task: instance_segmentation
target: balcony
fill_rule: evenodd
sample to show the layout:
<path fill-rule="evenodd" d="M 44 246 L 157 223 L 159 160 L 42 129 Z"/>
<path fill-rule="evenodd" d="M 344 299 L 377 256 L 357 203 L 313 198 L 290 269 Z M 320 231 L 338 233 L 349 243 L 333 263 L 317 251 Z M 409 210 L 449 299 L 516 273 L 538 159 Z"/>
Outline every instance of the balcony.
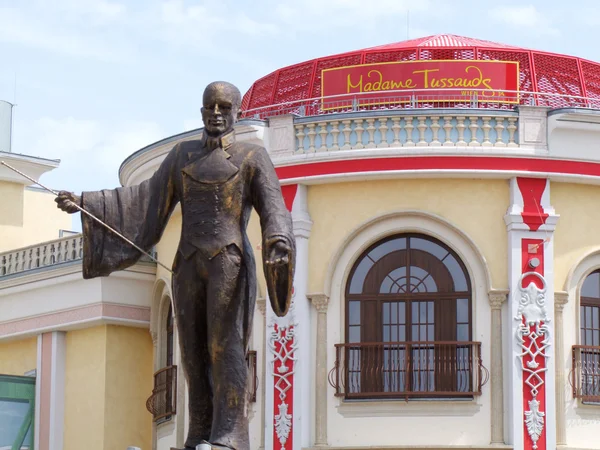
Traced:
<path fill-rule="evenodd" d="M 480 342 L 431 342 L 388 342 L 337 344 L 335 365 L 329 374 L 329 381 L 336 391 L 335 395 L 347 399 L 373 399 L 446 398 L 470 398 L 481 395 L 483 385 L 488 381 L 489 373 L 482 363 Z"/>
<path fill-rule="evenodd" d="M 168 420 L 171 416 L 176 414 L 177 382 L 177 366 L 173 365 L 164 368 L 158 371 L 154 375 L 154 387 L 151 395 L 146 402 L 146 408 L 153 416 L 154 421 Z"/>
<path fill-rule="evenodd" d="M 60 264 L 71 261 L 81 260 L 83 256 L 83 239 L 81 234 L 66 237 L 34 245 L 13 250 L 8 252 L 0 253 L 0 277 L 11 275 L 44 267 Z"/>
<path fill-rule="evenodd" d="M 573 390 L 573 397 L 580 399 L 584 402 L 595 403 L 600 403 L 600 346 L 594 346 L 576 345 L 572 347 L 572 360 L 571 383 Z"/>
<path fill-rule="evenodd" d="M 23 274 L 37 269 L 46 268 L 83 260 L 83 238 L 82 234 L 74 235 L 0 253 L 0 278 Z M 145 255 L 142 255 L 139 262 L 155 264 L 152 260 Z M 157 257 L 155 250 L 149 252 L 153 257 Z"/>
<path fill-rule="evenodd" d="M 441 147 L 514 148 L 518 147 L 517 125 L 518 113 L 506 111 L 474 111 L 470 114 L 460 114 L 446 110 L 419 111 L 392 111 L 364 113 L 352 113 L 342 116 L 327 116 L 316 118 L 297 118 L 294 122 L 296 141 L 295 153 L 308 153 L 333 151 L 398 147 L 414 148 L 419 147 Z"/>

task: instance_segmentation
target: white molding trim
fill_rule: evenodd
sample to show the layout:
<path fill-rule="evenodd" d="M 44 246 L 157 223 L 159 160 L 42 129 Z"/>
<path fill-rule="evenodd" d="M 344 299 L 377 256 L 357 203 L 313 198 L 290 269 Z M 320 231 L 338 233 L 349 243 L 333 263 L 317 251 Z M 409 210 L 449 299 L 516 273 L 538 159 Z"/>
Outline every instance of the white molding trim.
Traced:
<path fill-rule="evenodd" d="M 461 401 L 451 400 L 445 401 L 441 400 L 431 401 L 416 401 L 406 402 L 402 400 L 386 401 L 358 401 L 354 402 L 341 400 L 336 407 L 338 413 L 346 418 L 394 417 L 445 417 L 458 416 L 462 417 L 473 416 L 481 410 L 482 405 L 475 400 Z"/>
<path fill-rule="evenodd" d="M 483 253 L 472 239 L 455 225 L 438 215 L 423 211 L 415 210 L 396 210 L 370 219 L 360 224 L 346 236 L 330 259 L 325 277 L 324 294 L 331 298 L 332 289 L 335 275 L 342 263 L 343 258 L 346 262 L 345 273 L 343 277 L 343 284 L 346 280 L 353 263 L 360 254 L 374 243 L 388 236 L 408 232 L 417 232 L 427 234 L 440 240 L 454 249 L 465 264 L 472 280 L 476 277 L 485 281 L 481 295 L 485 295 L 487 300 L 487 293 L 493 289 L 491 275 Z M 351 258 L 345 255 L 350 251 L 354 254 Z"/>
<path fill-rule="evenodd" d="M 0 342 L 48 332 L 69 330 L 90 327 L 102 324 L 114 324 L 148 328 L 150 324 L 150 308 L 123 304 L 104 302 L 100 302 L 62 310 L 47 314 L 38 315 L 7 322 L 0 323 Z M 33 322 L 48 321 L 48 325 L 34 325 L 30 327 L 26 327 L 27 322 Z M 17 331 L 10 331 L 11 324 Z M 10 328 L 3 333 L 2 327 Z M 19 329 L 19 325 L 23 326 L 25 324 L 25 329 Z"/>
<path fill-rule="evenodd" d="M 10 295 L 17 293 L 75 281 L 83 280 L 81 273 L 82 271 L 82 264 L 80 260 L 70 263 L 65 263 L 53 266 L 47 266 L 29 271 L 16 274 L 12 276 L 4 278 L 0 277 L 0 297 Z M 119 278 L 146 281 L 154 281 L 156 278 L 156 266 L 151 263 L 138 263 L 126 269 L 112 273 L 109 277 L 100 277 L 103 278 Z"/>

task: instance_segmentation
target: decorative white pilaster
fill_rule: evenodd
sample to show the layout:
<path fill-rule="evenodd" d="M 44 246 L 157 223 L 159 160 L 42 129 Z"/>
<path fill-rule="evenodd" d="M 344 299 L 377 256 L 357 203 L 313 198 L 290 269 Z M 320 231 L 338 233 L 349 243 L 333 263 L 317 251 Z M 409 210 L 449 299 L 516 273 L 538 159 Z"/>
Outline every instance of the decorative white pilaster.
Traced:
<path fill-rule="evenodd" d="M 488 293 L 491 310 L 491 343 L 490 366 L 491 400 L 491 444 L 504 444 L 504 407 L 502 341 L 502 306 L 506 302 L 508 291 L 498 290 L 493 290 Z"/>
<path fill-rule="evenodd" d="M 511 201 L 505 220 L 508 232 L 509 280 L 508 318 L 505 327 L 505 377 L 507 389 L 505 408 L 507 415 L 507 442 L 517 448 L 527 450 L 554 450 L 556 446 L 555 399 L 555 359 L 553 355 L 554 337 L 553 234 L 558 218 L 550 204 L 550 181 L 545 179 L 515 178 L 510 181 L 510 193 Z"/>
<path fill-rule="evenodd" d="M 327 385 L 328 379 L 327 356 L 327 312 L 329 300 L 328 296 L 324 294 L 310 294 L 309 297 L 317 312 L 316 358 L 315 383 L 315 441 L 314 446 L 319 447 L 327 447 Z"/>
<path fill-rule="evenodd" d="M 265 446 L 265 407 L 266 399 L 265 395 L 266 391 L 264 382 L 259 383 L 261 391 L 261 433 L 259 450 L 264 450 Z M 255 305 L 261 314 L 263 320 L 262 335 L 262 342 L 266 344 L 266 330 L 267 326 L 266 321 L 266 298 L 258 298 Z M 266 359 L 266 352 L 267 348 L 265 347 L 261 353 L 260 368 L 260 380 L 267 380 Z"/>
<path fill-rule="evenodd" d="M 36 395 L 35 440 L 37 447 L 41 450 L 63 450 L 64 422 L 65 378 L 66 344 L 64 332 L 55 331 L 38 335 L 38 366 L 36 372 Z"/>
<path fill-rule="evenodd" d="M 564 307 L 568 302 L 568 292 L 555 292 L 554 298 L 555 324 L 554 328 L 555 334 L 555 352 L 556 362 L 555 366 L 556 372 L 556 442 L 557 446 L 566 446 L 566 390 L 567 384 L 566 374 L 567 368 L 564 353 L 564 344 L 563 313 Z"/>
<path fill-rule="evenodd" d="M 289 450 L 309 447 L 312 418 L 310 414 L 310 388 L 312 363 L 310 353 L 310 305 L 307 297 L 308 277 L 308 241 L 312 224 L 308 213 L 307 196 L 307 186 L 297 185 L 291 211 L 296 241 L 296 264 L 292 305 L 288 314 L 282 318 L 276 318 L 267 300 L 267 327 L 266 346 L 268 353 L 265 404 L 266 431 L 265 436 L 265 448 L 276 450 Z"/>

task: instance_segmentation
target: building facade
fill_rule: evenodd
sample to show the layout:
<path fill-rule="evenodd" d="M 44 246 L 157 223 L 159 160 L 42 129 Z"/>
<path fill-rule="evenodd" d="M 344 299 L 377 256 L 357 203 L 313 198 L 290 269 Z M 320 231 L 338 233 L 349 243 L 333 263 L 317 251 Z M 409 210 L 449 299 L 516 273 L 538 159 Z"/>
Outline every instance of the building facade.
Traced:
<path fill-rule="evenodd" d="M 600 237 L 596 231 L 600 209 L 600 65 L 574 57 L 538 52 L 455 36 L 436 36 L 304 62 L 279 70 L 257 81 L 244 96 L 244 119 L 236 126 L 236 138 L 264 145 L 272 157 L 295 228 L 297 263 L 292 310 L 283 319 L 273 315 L 261 280 L 249 354 L 248 410 L 252 448 L 286 450 L 313 449 L 421 448 L 600 449 Z M 169 271 L 145 261 L 105 278 L 82 281 L 80 236 L 72 236 L 0 253 L 0 397 L 32 405 L 3 447 L 12 448 L 29 419 L 31 436 L 18 444 L 26 449 L 124 449 L 128 446 L 160 450 L 183 447 L 187 426 L 187 398 L 173 313 Z M 200 138 L 202 129 L 174 136 L 137 151 L 124 161 L 119 172 L 122 185 L 130 187 L 150 177 L 176 142 Z M 159 261 L 169 266 L 175 255 L 181 227 L 181 211 L 176 209 L 156 250 Z M 260 270 L 260 226 L 255 215 L 248 226 Z"/>

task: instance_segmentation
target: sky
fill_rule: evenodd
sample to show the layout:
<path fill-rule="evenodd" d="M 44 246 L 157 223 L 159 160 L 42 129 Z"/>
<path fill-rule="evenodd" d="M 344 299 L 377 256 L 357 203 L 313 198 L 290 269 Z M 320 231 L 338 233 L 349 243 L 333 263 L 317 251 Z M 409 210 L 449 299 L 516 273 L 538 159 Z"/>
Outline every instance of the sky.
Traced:
<path fill-rule="evenodd" d="M 0 0 L 0 99 L 16 103 L 14 110 L 13 152 L 61 160 L 60 167 L 42 176 L 41 181 L 53 188 L 79 192 L 118 186 L 118 169 L 123 160 L 133 152 L 160 139 L 201 126 L 200 112 L 202 91 L 209 82 L 216 80 L 231 81 L 245 93 L 255 80 L 279 68 L 314 58 L 441 33 L 449 33 L 600 61 L 600 48 L 592 37 L 600 22 L 600 2 L 596 0 L 559 1 L 403 0 L 255 0 L 251 1 L 151 0 Z"/>

